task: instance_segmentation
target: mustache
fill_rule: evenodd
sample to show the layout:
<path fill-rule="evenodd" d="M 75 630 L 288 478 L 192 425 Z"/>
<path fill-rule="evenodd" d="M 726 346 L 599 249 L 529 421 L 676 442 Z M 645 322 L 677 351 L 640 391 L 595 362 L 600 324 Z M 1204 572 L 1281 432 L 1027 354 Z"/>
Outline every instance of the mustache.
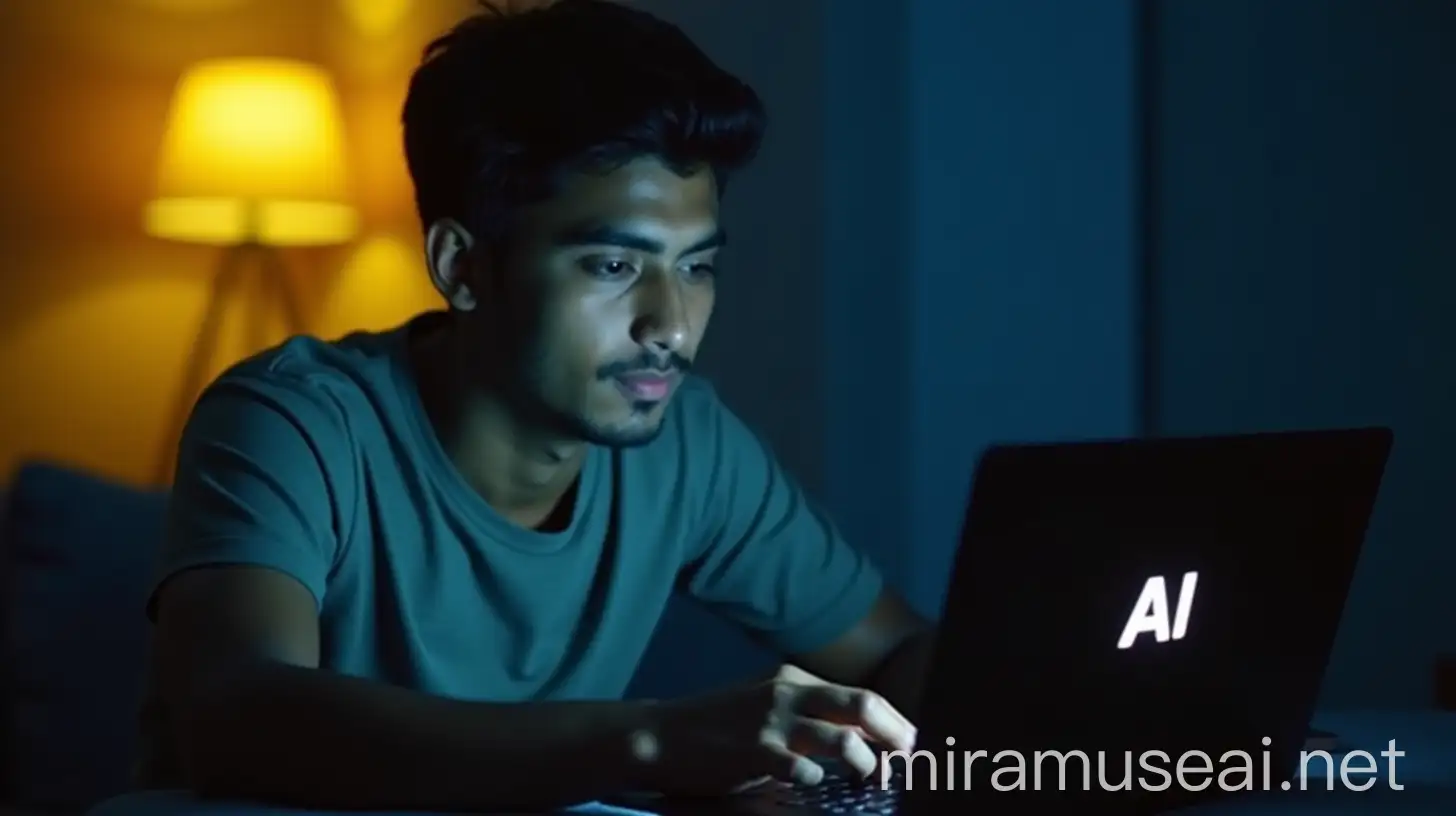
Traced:
<path fill-rule="evenodd" d="M 661 376 L 686 373 L 692 369 L 692 361 L 678 353 L 669 353 L 665 355 L 656 355 L 645 353 L 636 358 L 612 363 L 600 368 L 597 373 L 599 379 L 606 380 L 633 375 L 656 375 Z"/>

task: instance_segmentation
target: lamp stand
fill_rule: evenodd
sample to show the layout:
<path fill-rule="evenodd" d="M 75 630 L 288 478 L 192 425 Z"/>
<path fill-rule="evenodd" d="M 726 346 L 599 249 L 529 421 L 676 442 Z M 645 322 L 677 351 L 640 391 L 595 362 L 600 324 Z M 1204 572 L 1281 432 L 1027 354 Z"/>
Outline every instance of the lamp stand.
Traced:
<path fill-rule="evenodd" d="M 231 246 L 224 252 L 210 287 L 203 316 L 185 366 L 181 390 L 165 435 L 157 469 L 156 484 L 166 487 L 173 475 L 178 445 L 196 400 L 206 385 L 211 366 L 215 359 L 226 307 L 252 281 L 257 287 L 258 298 L 256 305 L 265 306 L 274 305 L 281 306 L 287 334 L 291 336 L 303 330 L 301 311 L 296 294 L 289 284 L 286 265 L 276 249 L 257 242 L 246 242 Z M 261 349 L 266 342 L 267 310 L 259 308 L 250 310 L 247 342 L 254 351 Z"/>

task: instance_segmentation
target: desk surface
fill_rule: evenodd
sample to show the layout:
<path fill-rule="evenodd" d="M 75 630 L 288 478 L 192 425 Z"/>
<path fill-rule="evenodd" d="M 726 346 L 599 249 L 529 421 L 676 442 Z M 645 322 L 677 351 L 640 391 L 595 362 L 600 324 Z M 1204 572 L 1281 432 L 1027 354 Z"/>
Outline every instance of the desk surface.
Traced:
<path fill-rule="evenodd" d="M 1364 792 L 1344 788 L 1337 777 L 1330 791 L 1327 779 L 1310 777 L 1305 790 L 1254 794 L 1177 811 L 1179 816 L 1341 816 L 1345 814 L 1376 814 L 1382 816 L 1452 816 L 1456 813 L 1456 713 L 1424 711 L 1344 711 L 1318 715 L 1314 726 L 1333 732 L 1352 747 L 1369 752 L 1379 773 L 1355 779 L 1373 779 L 1376 783 Z M 200 802 L 181 792 L 159 791 L 123 796 L 93 809 L 88 816 L 345 816 L 340 814 L 222 802 Z M 584 816 L 633 816 L 645 813 L 590 802 L 567 811 Z M 1396 750 L 1394 775 L 1390 770 L 1390 760 L 1380 755 L 1393 742 Z M 1322 760 L 1310 764 L 1311 774 L 1318 773 Z M 424 814 L 377 814 L 373 816 L 428 816 Z"/>

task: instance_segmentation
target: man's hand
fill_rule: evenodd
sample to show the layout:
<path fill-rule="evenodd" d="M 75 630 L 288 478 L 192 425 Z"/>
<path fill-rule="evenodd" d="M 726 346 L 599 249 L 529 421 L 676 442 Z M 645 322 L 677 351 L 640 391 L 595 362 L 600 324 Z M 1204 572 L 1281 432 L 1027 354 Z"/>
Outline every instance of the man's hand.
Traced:
<path fill-rule="evenodd" d="M 871 774 L 878 764 L 877 746 L 889 749 L 912 750 L 917 729 L 881 696 L 870 691 L 832 684 L 795 667 L 787 665 L 769 680 L 704 696 L 661 703 L 654 708 L 651 726 L 633 734 L 632 750 L 648 784 L 659 793 L 715 795 L 747 789 L 772 779 L 809 785 L 818 784 L 826 774 L 819 760 L 841 761 L 863 776 Z"/>

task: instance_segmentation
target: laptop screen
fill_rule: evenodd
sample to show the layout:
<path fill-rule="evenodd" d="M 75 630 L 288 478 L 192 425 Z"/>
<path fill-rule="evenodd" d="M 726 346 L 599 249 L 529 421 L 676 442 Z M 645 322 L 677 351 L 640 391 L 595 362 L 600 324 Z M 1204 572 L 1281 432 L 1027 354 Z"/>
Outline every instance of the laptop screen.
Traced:
<path fill-rule="evenodd" d="M 931 732 L 1019 743 L 1005 747 L 1057 748 L 1044 742 L 1094 741 L 1147 749 L 1146 742 L 1208 741 L 1215 732 L 1236 743 L 1267 737 L 1301 739 L 1329 655 L 1388 449 L 1388 437 L 1355 436 L 1279 435 L 1188 441 L 1115 443 L 1011 448 L 986 458 L 979 473 L 942 619 L 940 645 L 927 690 Z"/>

